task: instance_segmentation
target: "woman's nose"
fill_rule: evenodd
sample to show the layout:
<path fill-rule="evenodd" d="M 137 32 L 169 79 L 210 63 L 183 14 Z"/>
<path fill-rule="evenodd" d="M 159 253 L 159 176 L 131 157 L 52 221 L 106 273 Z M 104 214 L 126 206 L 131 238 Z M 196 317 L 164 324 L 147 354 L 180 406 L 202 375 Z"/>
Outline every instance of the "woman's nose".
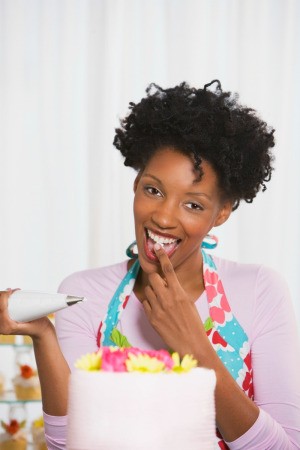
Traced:
<path fill-rule="evenodd" d="M 161 202 L 161 204 L 157 206 L 155 210 L 152 214 L 152 220 L 154 224 L 158 227 L 162 229 L 171 229 L 176 227 L 178 223 L 178 212 L 176 206 L 172 203 L 165 200 Z"/>

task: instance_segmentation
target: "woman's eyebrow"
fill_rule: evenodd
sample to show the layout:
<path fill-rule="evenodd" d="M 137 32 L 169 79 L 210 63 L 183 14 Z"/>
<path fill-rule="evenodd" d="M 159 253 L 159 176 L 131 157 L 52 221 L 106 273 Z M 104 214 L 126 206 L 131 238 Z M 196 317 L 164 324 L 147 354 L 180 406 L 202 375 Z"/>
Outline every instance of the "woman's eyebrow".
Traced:
<path fill-rule="evenodd" d="M 155 176 L 148 173 L 145 173 L 141 176 L 145 176 L 153 178 L 155 180 L 162 185 L 163 184 L 161 180 Z"/>
<path fill-rule="evenodd" d="M 193 195 L 198 196 L 205 197 L 210 200 L 211 200 L 211 197 L 207 194 L 203 192 L 187 192 L 184 194 L 189 195 Z"/>

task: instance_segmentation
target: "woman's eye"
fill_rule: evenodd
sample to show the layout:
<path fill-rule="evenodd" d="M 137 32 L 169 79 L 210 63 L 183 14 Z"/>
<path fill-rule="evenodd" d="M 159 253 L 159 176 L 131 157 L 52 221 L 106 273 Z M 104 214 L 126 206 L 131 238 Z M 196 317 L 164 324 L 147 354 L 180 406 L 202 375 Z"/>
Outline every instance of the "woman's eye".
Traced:
<path fill-rule="evenodd" d="M 203 207 L 199 204 L 191 202 L 187 203 L 186 202 L 186 206 L 190 209 L 193 210 L 197 210 L 202 211 L 203 209 Z"/>
<path fill-rule="evenodd" d="M 150 186 L 146 186 L 145 189 L 145 191 L 149 194 L 153 196 L 162 196 L 161 192 L 157 189 L 154 187 Z"/>

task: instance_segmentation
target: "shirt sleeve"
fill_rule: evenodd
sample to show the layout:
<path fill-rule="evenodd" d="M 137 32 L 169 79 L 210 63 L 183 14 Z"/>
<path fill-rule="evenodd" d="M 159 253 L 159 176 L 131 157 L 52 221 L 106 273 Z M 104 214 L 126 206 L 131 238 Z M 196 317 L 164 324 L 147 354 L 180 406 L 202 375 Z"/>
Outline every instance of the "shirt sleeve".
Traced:
<path fill-rule="evenodd" d="M 66 436 L 67 420 L 67 416 L 53 416 L 49 415 L 44 412 L 43 414 L 44 418 L 45 436 L 47 447 L 48 450 L 66 450 Z"/>
<path fill-rule="evenodd" d="M 243 436 L 232 442 L 227 442 L 227 444 L 231 450 L 242 450 L 275 449 L 279 450 L 299 449 L 299 446 L 288 439 L 283 428 L 278 426 L 278 424 L 263 410 L 261 408 L 258 418 L 252 427 Z"/>
<path fill-rule="evenodd" d="M 281 450 L 300 449 L 300 385 L 299 381 L 300 365 L 300 353 L 298 332 L 292 304 L 286 283 L 279 274 L 269 269 L 262 267 L 259 271 L 256 284 L 253 314 L 253 324 L 250 338 L 254 387 L 254 401 L 260 409 L 259 417 L 252 427 L 243 435 L 235 441 L 226 443 L 231 450 L 255 450 L 260 449 Z"/>

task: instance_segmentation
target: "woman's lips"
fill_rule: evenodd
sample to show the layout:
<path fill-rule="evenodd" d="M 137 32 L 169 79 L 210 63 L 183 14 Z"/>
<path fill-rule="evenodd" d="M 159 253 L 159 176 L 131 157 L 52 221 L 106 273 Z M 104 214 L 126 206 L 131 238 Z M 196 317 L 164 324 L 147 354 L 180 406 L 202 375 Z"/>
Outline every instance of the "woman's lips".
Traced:
<path fill-rule="evenodd" d="M 144 247 L 145 253 L 147 257 L 150 261 L 157 262 L 158 260 L 154 250 L 154 246 L 156 242 L 151 238 L 150 238 L 149 234 L 145 228 L 144 241 Z M 180 242 L 180 240 L 178 239 L 168 243 L 163 243 L 159 242 L 160 244 L 164 249 L 169 258 L 172 256 L 177 249 Z"/>

